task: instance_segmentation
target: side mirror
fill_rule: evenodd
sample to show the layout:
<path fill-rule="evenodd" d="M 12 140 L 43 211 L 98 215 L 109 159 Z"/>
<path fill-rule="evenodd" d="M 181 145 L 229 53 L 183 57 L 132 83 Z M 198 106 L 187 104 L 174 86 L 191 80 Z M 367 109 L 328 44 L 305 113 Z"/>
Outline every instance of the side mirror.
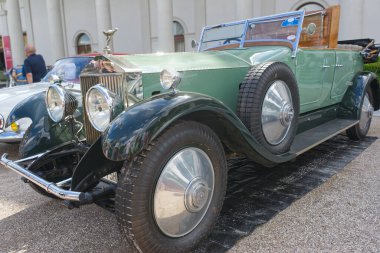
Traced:
<path fill-rule="evenodd" d="M 194 48 L 198 47 L 199 43 L 195 40 L 192 40 L 191 43 L 191 47 Z"/>

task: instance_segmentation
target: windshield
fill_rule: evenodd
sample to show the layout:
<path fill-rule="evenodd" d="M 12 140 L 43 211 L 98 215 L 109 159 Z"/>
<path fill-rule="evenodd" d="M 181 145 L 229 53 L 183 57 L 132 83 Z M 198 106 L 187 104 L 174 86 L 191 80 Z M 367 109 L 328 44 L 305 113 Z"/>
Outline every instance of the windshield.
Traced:
<path fill-rule="evenodd" d="M 201 50 L 203 50 L 216 47 L 221 46 L 232 43 L 240 43 L 244 34 L 245 30 L 246 22 L 239 22 L 241 23 L 224 24 L 212 27 L 205 29 L 202 40 L 201 46 Z"/>
<path fill-rule="evenodd" d="M 79 83 L 79 76 L 82 70 L 93 58 L 94 57 L 70 57 L 72 58 L 67 58 L 61 59 L 56 62 L 53 67 L 47 74 L 43 79 L 43 81 L 48 82 L 50 82 L 58 79 L 58 78 L 64 81 L 69 82 L 75 82 Z"/>
<path fill-rule="evenodd" d="M 202 51 L 210 49 L 218 49 L 219 47 L 228 48 L 232 48 L 248 46 L 250 42 L 282 42 L 287 43 L 295 50 L 297 47 L 302 29 L 302 24 L 304 16 L 304 11 L 297 11 L 282 14 L 246 20 L 214 26 L 205 27 L 203 31 L 199 46 L 199 51 Z"/>

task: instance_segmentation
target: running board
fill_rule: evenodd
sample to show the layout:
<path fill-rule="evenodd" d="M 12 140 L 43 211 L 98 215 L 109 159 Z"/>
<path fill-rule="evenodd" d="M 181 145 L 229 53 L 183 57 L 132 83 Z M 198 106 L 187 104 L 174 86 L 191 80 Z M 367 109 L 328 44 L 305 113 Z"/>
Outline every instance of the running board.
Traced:
<path fill-rule="evenodd" d="M 308 130 L 297 135 L 296 136 L 290 149 L 290 153 L 295 153 L 297 156 L 309 150 L 323 142 L 341 133 L 351 127 L 355 125 L 360 121 L 357 120 L 335 119 L 328 122 Z"/>

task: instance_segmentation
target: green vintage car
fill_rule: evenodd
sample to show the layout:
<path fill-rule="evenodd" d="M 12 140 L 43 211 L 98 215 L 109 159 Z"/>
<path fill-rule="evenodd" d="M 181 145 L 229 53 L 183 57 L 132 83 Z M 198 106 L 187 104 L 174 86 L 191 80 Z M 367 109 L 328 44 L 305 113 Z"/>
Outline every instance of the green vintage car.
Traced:
<path fill-rule="evenodd" d="M 7 125 L 24 117 L 33 118 L 32 127 L 20 146 L 21 160 L 11 162 L 5 153 L 0 160 L 4 166 L 19 173 L 35 190 L 47 196 L 62 199 L 69 208 L 95 203 L 115 211 L 120 228 L 128 242 L 141 252 L 180 252 L 192 250 L 211 230 L 222 207 L 227 183 L 227 158 L 239 153 L 267 167 L 295 159 L 299 155 L 326 140 L 345 131 L 350 138 L 359 140 L 365 137 L 370 126 L 373 111 L 379 109 L 380 96 L 379 87 L 375 74 L 363 71 L 361 48 L 356 46 L 339 46 L 337 39 L 339 20 L 339 7 L 334 7 L 326 10 L 306 14 L 299 11 L 205 27 L 199 42 L 197 52 L 148 54 L 119 56 L 106 53 L 90 63 L 81 74 L 80 87 L 63 87 L 58 83 L 51 86 L 48 91 L 36 95 L 20 104 L 8 117 Z M 33 116 L 31 111 L 38 112 L 39 116 Z M 39 109 L 46 102 L 46 108 Z"/>

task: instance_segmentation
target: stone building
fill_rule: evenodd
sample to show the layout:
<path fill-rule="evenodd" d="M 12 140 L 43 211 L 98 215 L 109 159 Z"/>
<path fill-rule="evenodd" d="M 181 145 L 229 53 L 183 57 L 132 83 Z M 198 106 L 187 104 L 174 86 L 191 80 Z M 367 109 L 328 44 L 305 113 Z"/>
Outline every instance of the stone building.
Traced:
<path fill-rule="evenodd" d="M 0 59 L 4 58 L 3 53 L 10 49 L 14 63 L 19 64 L 24 61 L 23 48 L 25 42 L 34 44 L 38 52 L 44 56 L 48 64 L 52 64 L 57 58 L 83 53 L 101 51 L 105 44 L 105 38 L 101 31 L 117 26 L 120 30 L 114 35 L 114 52 L 141 53 L 164 51 L 191 51 L 191 39 L 199 39 L 202 26 L 248 18 L 301 9 L 312 10 L 326 8 L 332 5 L 341 4 L 341 14 L 339 39 L 373 38 L 380 42 L 380 29 L 376 28 L 375 16 L 379 15 L 380 5 L 380 0 L 233 0 L 0 0 L 0 36 L 11 39 L 11 47 L 7 49 L 5 44 L 0 50 Z"/>

